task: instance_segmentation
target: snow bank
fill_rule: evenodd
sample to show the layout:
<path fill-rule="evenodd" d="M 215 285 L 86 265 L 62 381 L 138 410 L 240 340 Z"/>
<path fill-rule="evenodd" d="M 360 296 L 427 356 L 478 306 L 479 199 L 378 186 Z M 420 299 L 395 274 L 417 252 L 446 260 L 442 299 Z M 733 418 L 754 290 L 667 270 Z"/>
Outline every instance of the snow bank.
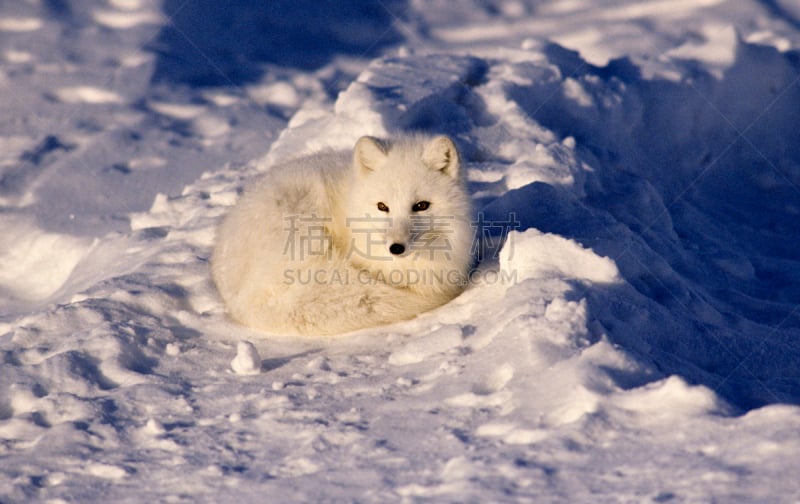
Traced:
<path fill-rule="evenodd" d="M 4 238 L 4 242 L 0 249 L 0 287 L 8 296 L 26 301 L 45 300 L 55 293 L 65 282 L 76 265 L 86 256 L 91 244 L 88 240 L 74 237 L 70 235 L 50 233 L 38 229 L 26 219 L 5 219 L 0 226 L 0 233 Z"/>

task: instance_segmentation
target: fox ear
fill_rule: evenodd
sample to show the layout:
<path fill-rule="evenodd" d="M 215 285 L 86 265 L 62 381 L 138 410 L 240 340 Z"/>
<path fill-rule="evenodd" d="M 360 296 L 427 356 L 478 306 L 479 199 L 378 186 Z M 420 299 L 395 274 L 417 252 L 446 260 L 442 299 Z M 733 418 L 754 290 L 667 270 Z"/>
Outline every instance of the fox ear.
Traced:
<path fill-rule="evenodd" d="M 374 171 L 380 167 L 387 158 L 388 147 L 385 142 L 377 138 L 368 136 L 362 136 L 356 143 L 354 149 L 354 167 L 357 173 L 361 175 Z"/>
<path fill-rule="evenodd" d="M 425 164 L 432 169 L 440 171 L 452 178 L 458 177 L 460 166 L 460 159 L 454 142 L 448 136 L 437 136 L 428 142 L 423 151 L 422 159 Z"/>

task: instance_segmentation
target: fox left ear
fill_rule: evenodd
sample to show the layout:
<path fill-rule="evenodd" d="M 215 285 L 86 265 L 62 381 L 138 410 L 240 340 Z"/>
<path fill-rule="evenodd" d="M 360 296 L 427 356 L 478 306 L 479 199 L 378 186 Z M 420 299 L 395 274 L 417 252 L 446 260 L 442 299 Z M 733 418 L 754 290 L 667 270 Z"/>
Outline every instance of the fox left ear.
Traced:
<path fill-rule="evenodd" d="M 388 149 L 387 143 L 377 138 L 368 136 L 363 136 L 357 142 L 354 148 L 353 160 L 355 169 L 359 175 L 364 175 L 369 172 L 377 170 L 386 160 Z"/>
<path fill-rule="evenodd" d="M 422 160 L 426 165 L 432 169 L 440 171 L 452 178 L 457 178 L 460 167 L 460 161 L 457 149 L 453 141 L 448 136 L 438 136 L 429 141 L 423 152 Z"/>

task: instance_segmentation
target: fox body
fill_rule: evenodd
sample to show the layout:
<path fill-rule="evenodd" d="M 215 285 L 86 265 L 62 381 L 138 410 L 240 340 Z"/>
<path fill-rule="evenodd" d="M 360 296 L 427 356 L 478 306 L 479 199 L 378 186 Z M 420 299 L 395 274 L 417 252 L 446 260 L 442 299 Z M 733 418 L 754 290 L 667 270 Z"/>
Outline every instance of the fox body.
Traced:
<path fill-rule="evenodd" d="M 276 165 L 245 192 L 220 225 L 211 263 L 213 278 L 231 316 L 243 325 L 275 333 L 292 334 L 334 334 L 404 320 L 441 305 L 457 296 L 466 286 L 472 260 L 471 251 L 473 232 L 470 223 L 470 202 L 457 149 L 448 137 L 409 136 L 388 140 L 366 137 L 359 139 L 352 152 L 324 152 Z"/>

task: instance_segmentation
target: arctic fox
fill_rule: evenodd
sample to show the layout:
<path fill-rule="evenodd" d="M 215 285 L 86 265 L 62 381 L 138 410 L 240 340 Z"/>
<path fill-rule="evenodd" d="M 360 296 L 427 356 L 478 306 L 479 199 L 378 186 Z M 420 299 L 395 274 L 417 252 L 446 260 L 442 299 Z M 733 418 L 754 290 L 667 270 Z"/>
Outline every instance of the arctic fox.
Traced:
<path fill-rule="evenodd" d="M 231 316 L 244 325 L 274 333 L 328 335 L 404 320 L 448 302 L 465 289 L 472 261 L 471 210 L 461 163 L 455 144 L 446 136 L 403 136 L 388 141 L 366 136 L 359 139 L 352 152 L 327 152 L 293 160 L 273 167 L 244 194 L 219 227 L 212 262 L 212 275 Z"/>

